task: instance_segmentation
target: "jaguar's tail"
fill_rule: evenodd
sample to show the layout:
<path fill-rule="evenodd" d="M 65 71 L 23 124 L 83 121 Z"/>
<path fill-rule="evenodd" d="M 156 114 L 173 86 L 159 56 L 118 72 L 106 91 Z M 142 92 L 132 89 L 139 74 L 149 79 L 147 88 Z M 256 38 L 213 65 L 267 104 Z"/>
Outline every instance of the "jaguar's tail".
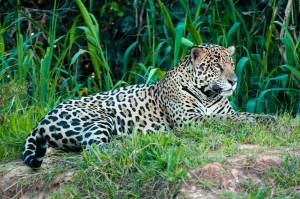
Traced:
<path fill-rule="evenodd" d="M 37 129 L 35 129 L 28 137 L 25 144 L 23 154 L 23 158 L 24 163 L 32 168 L 37 168 L 41 166 L 43 159 L 47 149 L 47 141 L 45 137 L 41 135 L 37 131 Z"/>

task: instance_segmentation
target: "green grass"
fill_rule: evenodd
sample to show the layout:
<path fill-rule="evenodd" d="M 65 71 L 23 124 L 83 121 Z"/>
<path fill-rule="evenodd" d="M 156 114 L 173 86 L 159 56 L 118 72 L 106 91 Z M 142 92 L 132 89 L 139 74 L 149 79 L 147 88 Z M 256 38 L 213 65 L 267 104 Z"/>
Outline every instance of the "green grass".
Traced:
<path fill-rule="evenodd" d="M 0 127 L 0 138 L 1 136 L 0 143 L 1 148 L 0 151 L 0 158 L 2 161 L 6 161 L 17 158 L 21 158 L 21 151 L 24 144 L 26 138 L 31 130 L 41 118 L 47 112 L 47 108 L 33 107 L 22 110 L 23 114 L 18 111 L 13 112 L 9 115 L 2 115 L 2 119 Z"/>
<path fill-rule="evenodd" d="M 243 197 L 246 198 L 257 198 L 255 199 L 262 198 L 299 198 L 300 195 L 298 191 L 296 190 L 300 183 L 299 175 L 300 169 L 300 165 L 299 167 L 300 161 L 298 156 L 287 155 L 283 158 L 283 162 L 280 168 L 275 168 L 268 172 L 263 174 L 262 178 L 270 178 L 274 179 L 273 184 L 268 184 L 260 185 L 254 182 L 249 181 L 241 186 L 242 190 L 248 194 Z M 225 195 L 230 195 L 230 193 L 226 193 Z"/>

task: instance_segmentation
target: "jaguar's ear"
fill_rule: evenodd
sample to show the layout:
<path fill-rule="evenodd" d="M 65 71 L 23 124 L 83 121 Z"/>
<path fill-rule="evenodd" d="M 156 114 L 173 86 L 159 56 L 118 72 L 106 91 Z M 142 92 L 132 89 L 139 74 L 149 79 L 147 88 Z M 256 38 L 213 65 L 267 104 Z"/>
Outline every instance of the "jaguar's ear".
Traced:
<path fill-rule="evenodd" d="M 232 56 L 234 54 L 235 50 L 235 46 L 231 46 L 227 48 L 228 53 Z"/>
<path fill-rule="evenodd" d="M 203 48 L 195 47 L 193 49 L 192 47 L 191 54 L 191 60 L 193 64 L 194 65 L 195 65 L 201 61 L 201 60 L 204 56 L 205 52 L 204 52 L 205 50 Z"/>

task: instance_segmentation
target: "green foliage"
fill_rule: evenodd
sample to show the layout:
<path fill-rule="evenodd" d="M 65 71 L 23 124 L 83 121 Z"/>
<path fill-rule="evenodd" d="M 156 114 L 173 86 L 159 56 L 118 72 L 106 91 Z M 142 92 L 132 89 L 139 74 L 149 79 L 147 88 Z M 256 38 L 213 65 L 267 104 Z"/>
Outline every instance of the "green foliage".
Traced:
<path fill-rule="evenodd" d="M 103 197 L 118 198 L 124 194 L 126 195 L 136 197 L 142 197 L 148 192 L 159 192 L 157 197 L 161 197 L 174 194 L 170 189 L 168 193 L 161 192 L 160 190 L 168 188 L 165 184 L 157 185 L 153 187 L 153 182 L 163 182 L 163 178 L 171 182 L 178 182 L 185 174 L 181 166 L 188 162 L 190 158 L 183 155 L 187 153 L 196 155 L 199 151 L 195 148 L 191 150 L 183 146 L 181 142 L 172 134 L 155 134 L 150 137 L 147 135 L 133 136 L 128 139 L 122 139 L 114 140 L 109 146 L 102 148 L 95 147 L 87 154 L 83 153 L 84 161 L 82 165 L 82 170 L 76 178 L 81 181 L 85 182 L 82 186 L 82 191 L 89 189 L 89 192 L 96 192 L 100 186 L 104 194 Z M 86 176 L 84 171 L 86 168 L 93 170 L 93 176 Z M 89 184 L 96 179 L 97 177 L 97 182 L 94 186 L 95 190 L 91 190 Z M 123 187 L 118 186 L 122 183 Z M 88 194 L 87 192 L 82 195 Z"/>
<path fill-rule="evenodd" d="M 112 81 L 110 73 L 110 68 L 108 64 L 104 55 L 104 53 L 101 46 L 100 45 L 100 41 L 99 26 L 97 20 L 94 15 L 90 14 L 85 7 L 81 0 L 75 0 L 76 4 L 77 4 L 86 25 L 87 26 L 83 26 L 77 27 L 83 30 L 85 32 L 86 38 L 88 45 L 88 50 L 94 70 L 96 75 L 96 79 L 97 79 L 99 83 L 98 83 L 101 90 L 105 89 L 109 89 L 112 88 Z"/>
<path fill-rule="evenodd" d="M 31 107 L 22 110 L 23 114 L 20 114 L 20 110 L 11 111 L 9 115 L 3 115 L 1 119 L 1 123 L 4 123 L 0 127 L 0 160 L 9 160 L 14 159 L 20 157 L 21 152 L 26 138 L 28 134 L 34 126 L 39 120 L 49 109 L 37 107 Z"/>
<path fill-rule="evenodd" d="M 176 2 L 169 1 L 125 2 L 113 1 L 102 4 L 94 1 L 88 1 L 88 5 L 80 0 L 50 4 L 46 6 L 54 8 L 48 14 L 40 15 L 36 13 L 29 13 L 23 7 L 24 2 L 18 3 L 16 7 L 10 7 L 7 3 L 7 10 L 12 12 L 2 16 L 0 26 L 0 83 L 3 88 L 11 82 L 26 86 L 28 96 L 19 100 L 22 106 L 29 104 L 52 107 L 61 97 L 66 98 L 94 93 L 124 85 L 143 82 L 153 82 L 162 78 L 166 70 L 175 65 L 188 51 L 191 46 L 204 42 L 219 44 L 225 46 L 236 45 L 237 51 L 235 56 L 236 64 L 236 70 L 239 80 L 237 91 L 231 99 L 233 105 L 238 109 L 254 112 L 263 112 L 274 113 L 289 112 L 293 114 L 299 113 L 300 107 L 300 78 L 299 45 L 300 41 L 298 24 L 299 14 L 296 9 L 297 5 L 294 1 L 288 9 L 286 1 L 257 2 L 214 1 L 208 2 L 183 0 Z M 69 13 L 66 6 L 73 7 L 76 11 Z M 14 104 L 11 110 L 15 110 L 20 105 Z M 7 103 L 1 111 L 7 110 Z M 285 16 L 286 9 L 291 11 Z"/>
<path fill-rule="evenodd" d="M 57 21 L 56 10 L 56 0 L 54 4 L 53 14 L 51 20 L 51 21 L 48 40 L 49 40 L 49 47 L 46 48 L 46 51 L 43 57 L 42 56 L 40 61 L 39 82 L 39 94 L 38 94 L 40 97 L 39 101 L 41 105 L 45 105 L 47 104 L 47 100 L 53 98 L 55 95 L 55 91 L 53 88 L 55 88 L 57 82 L 54 82 L 54 84 L 52 90 L 48 83 L 51 81 L 51 65 L 53 54 L 55 42 L 56 32 Z M 23 64 L 19 63 L 17 64 L 20 66 Z M 54 73 L 56 72 L 55 70 Z"/>
<path fill-rule="evenodd" d="M 294 186 L 296 187 L 300 185 L 300 162 L 299 157 L 295 156 L 286 156 L 284 160 L 283 159 L 282 167 L 279 169 L 275 169 L 267 175 L 270 176 L 271 176 L 275 178 L 275 182 L 279 184 L 282 188 L 286 188 L 286 189 L 292 186 Z"/>

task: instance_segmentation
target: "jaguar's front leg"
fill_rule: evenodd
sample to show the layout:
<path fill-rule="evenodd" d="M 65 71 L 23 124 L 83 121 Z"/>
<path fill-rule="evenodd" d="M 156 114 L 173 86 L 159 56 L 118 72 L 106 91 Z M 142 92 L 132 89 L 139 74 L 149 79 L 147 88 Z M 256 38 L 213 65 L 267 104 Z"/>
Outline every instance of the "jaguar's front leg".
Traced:
<path fill-rule="evenodd" d="M 252 124 L 255 123 L 270 123 L 275 122 L 276 118 L 274 116 L 270 115 L 257 114 L 245 112 L 233 112 L 233 113 L 226 116 L 226 117 L 235 121 L 243 122 Z"/>
<path fill-rule="evenodd" d="M 230 114 L 225 115 L 221 114 L 203 115 L 196 115 L 190 119 L 192 123 L 197 123 L 202 122 L 202 121 L 207 119 L 218 120 L 231 120 L 235 122 L 247 123 L 251 124 L 258 123 L 268 123 L 273 122 L 276 120 L 274 116 L 268 115 L 262 115 L 245 112 L 233 112 Z"/>

